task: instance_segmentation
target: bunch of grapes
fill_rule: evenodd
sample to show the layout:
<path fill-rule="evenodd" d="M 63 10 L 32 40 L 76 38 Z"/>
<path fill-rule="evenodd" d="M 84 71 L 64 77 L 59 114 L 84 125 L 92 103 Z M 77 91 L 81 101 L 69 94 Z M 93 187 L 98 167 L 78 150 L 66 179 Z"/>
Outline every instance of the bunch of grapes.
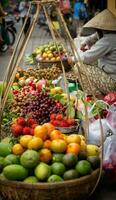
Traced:
<path fill-rule="evenodd" d="M 26 101 L 25 102 L 21 108 L 21 116 L 26 117 L 24 116 L 29 116 L 35 119 L 36 119 L 39 124 L 43 124 L 50 121 L 50 115 L 53 113 L 60 113 L 65 111 L 65 107 L 61 104 L 54 100 L 50 95 L 43 91 L 39 93 L 38 94 L 35 99 L 31 99 Z"/>

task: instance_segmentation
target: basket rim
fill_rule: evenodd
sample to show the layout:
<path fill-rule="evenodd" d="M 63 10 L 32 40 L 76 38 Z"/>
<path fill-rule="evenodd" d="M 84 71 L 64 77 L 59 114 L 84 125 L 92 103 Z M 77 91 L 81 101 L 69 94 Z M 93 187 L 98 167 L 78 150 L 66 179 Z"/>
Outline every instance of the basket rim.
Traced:
<path fill-rule="evenodd" d="M 77 186 L 82 184 L 87 183 L 92 179 L 90 178 L 93 178 L 99 174 L 100 169 L 99 168 L 95 170 L 89 175 L 86 175 L 86 176 L 71 180 L 63 181 L 63 182 L 47 183 L 37 182 L 39 183 L 30 184 L 19 181 L 4 180 L 0 180 L 0 184 L 2 184 L 2 186 L 5 185 L 3 186 L 8 185 L 6 186 L 10 185 L 8 186 L 18 188 L 21 187 L 31 189 L 33 188 L 38 189 L 46 189 L 46 190 L 51 188 L 53 189 L 57 187 L 58 188 L 65 187 L 63 186 L 70 187 L 71 187 L 76 184 Z"/>
<path fill-rule="evenodd" d="M 41 61 L 37 61 L 37 63 L 59 63 L 64 62 L 62 63 L 67 62 L 67 58 L 66 60 L 62 60 L 61 62 L 61 60 L 57 61 L 48 60 L 46 61 L 47 60 L 43 61 L 45 60 Z"/>

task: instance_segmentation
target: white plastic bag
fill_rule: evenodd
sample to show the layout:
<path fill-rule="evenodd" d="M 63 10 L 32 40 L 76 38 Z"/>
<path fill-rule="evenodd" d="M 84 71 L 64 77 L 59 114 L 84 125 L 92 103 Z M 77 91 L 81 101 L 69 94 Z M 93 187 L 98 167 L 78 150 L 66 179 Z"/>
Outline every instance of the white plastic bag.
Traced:
<path fill-rule="evenodd" d="M 106 119 L 107 124 L 112 131 L 115 136 L 116 134 L 116 104 L 112 104 L 114 105 L 110 106 L 109 110 L 108 108 L 108 113 Z"/>
<path fill-rule="evenodd" d="M 100 146 L 101 146 L 101 134 L 100 123 L 100 119 L 93 121 L 89 126 L 89 132 L 88 143 L 93 144 Z M 103 135 L 104 133 L 103 137 L 104 141 L 105 141 L 107 134 L 109 130 L 109 128 L 105 119 L 101 119 L 103 130 Z"/>

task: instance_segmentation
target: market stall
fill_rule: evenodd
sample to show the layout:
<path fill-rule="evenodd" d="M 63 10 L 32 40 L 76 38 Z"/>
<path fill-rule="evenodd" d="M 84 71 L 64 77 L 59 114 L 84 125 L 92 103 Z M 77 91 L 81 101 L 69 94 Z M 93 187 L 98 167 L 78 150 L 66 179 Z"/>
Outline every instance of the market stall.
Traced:
<path fill-rule="evenodd" d="M 28 199 L 39 200 L 64 199 L 69 200 L 84 199 L 92 194 L 99 182 L 102 173 L 103 155 L 104 153 L 103 144 L 106 138 L 106 133 L 109 128 L 109 121 L 113 123 L 114 106 L 110 107 L 116 100 L 114 92 L 105 97 L 104 100 L 97 99 L 93 90 L 91 82 L 88 77 L 86 77 L 92 92 L 91 96 L 85 93 L 80 71 L 80 65 L 86 72 L 85 67 L 80 58 L 61 14 L 58 5 L 56 1 L 51 0 L 49 1 L 36 1 L 31 3 L 28 14 L 30 13 L 32 5 L 34 4 L 36 11 L 33 17 L 32 23 L 24 39 L 22 41 L 23 28 L 19 36 L 17 44 L 9 64 L 4 82 L 1 85 L 1 107 L 0 118 L 1 122 L 0 145 L 0 193 L 3 199 L 7 199 L 24 200 Z M 20 62 L 35 26 L 41 9 L 44 11 L 52 37 L 52 42 L 37 46 L 28 57 L 25 57 L 25 65 L 29 65 L 26 70 L 20 67 Z M 49 6 L 53 6 L 58 14 L 60 22 L 65 34 L 65 40 L 61 37 L 59 32 L 55 28 L 48 13 Z M 113 150 L 109 160 L 106 156 L 103 166 L 105 170 L 115 169 L 115 150 Z M 68 56 L 73 55 L 76 59 L 78 56 L 78 62 L 73 66 L 68 63 Z M 110 131 L 114 131 L 114 124 L 110 123 Z M 106 116 L 107 116 L 107 129 L 106 128 Z M 78 78 L 74 73 L 78 73 Z M 110 112 L 112 115 L 106 115 Z M 105 147 L 107 148 L 107 143 Z"/>

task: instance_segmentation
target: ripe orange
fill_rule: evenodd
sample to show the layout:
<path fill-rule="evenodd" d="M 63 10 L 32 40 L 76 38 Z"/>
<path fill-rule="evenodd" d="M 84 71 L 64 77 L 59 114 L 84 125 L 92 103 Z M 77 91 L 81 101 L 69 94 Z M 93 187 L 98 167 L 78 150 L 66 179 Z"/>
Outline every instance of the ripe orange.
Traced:
<path fill-rule="evenodd" d="M 50 135 L 50 139 L 52 140 L 59 139 L 64 139 L 62 132 L 58 130 L 53 130 Z"/>
<path fill-rule="evenodd" d="M 34 130 L 34 136 L 41 138 L 43 141 L 47 139 L 47 134 L 48 130 L 45 126 L 39 125 L 35 127 Z"/>
<path fill-rule="evenodd" d="M 40 161 L 47 163 L 49 163 L 52 159 L 52 155 L 51 151 L 45 148 L 43 150 L 42 148 L 39 152 Z"/>
<path fill-rule="evenodd" d="M 76 143 L 80 144 L 81 140 L 81 137 L 79 135 L 75 134 L 70 134 L 72 135 L 67 136 L 67 141 L 68 145 L 70 143 Z"/>
<path fill-rule="evenodd" d="M 42 147 L 49 149 L 51 148 L 51 141 L 49 140 L 47 140 L 44 142 L 44 146 Z"/>
<path fill-rule="evenodd" d="M 67 147 L 67 145 L 65 141 L 61 139 L 56 139 L 52 141 L 51 144 L 51 150 L 55 153 L 64 153 L 66 151 Z"/>
<path fill-rule="evenodd" d="M 50 123 L 47 123 L 43 124 L 43 127 L 46 127 L 48 131 L 48 136 L 50 136 L 51 132 L 56 128 Z"/>
<path fill-rule="evenodd" d="M 28 145 L 28 149 L 30 149 L 37 150 L 42 148 L 43 146 L 43 140 L 41 138 L 37 137 L 33 137 L 29 142 Z"/>
<path fill-rule="evenodd" d="M 77 143 L 70 143 L 69 145 L 68 143 L 67 149 L 67 153 L 76 153 L 74 154 L 78 155 L 80 151 L 80 145 Z"/>
<path fill-rule="evenodd" d="M 20 141 L 20 143 L 23 147 L 27 148 L 29 142 L 32 138 L 32 136 L 30 135 L 25 135 L 21 137 L 19 143 Z"/>
<path fill-rule="evenodd" d="M 24 151 L 23 146 L 22 148 L 21 144 L 18 143 L 16 144 L 12 147 L 12 152 L 16 155 L 21 155 Z"/>

